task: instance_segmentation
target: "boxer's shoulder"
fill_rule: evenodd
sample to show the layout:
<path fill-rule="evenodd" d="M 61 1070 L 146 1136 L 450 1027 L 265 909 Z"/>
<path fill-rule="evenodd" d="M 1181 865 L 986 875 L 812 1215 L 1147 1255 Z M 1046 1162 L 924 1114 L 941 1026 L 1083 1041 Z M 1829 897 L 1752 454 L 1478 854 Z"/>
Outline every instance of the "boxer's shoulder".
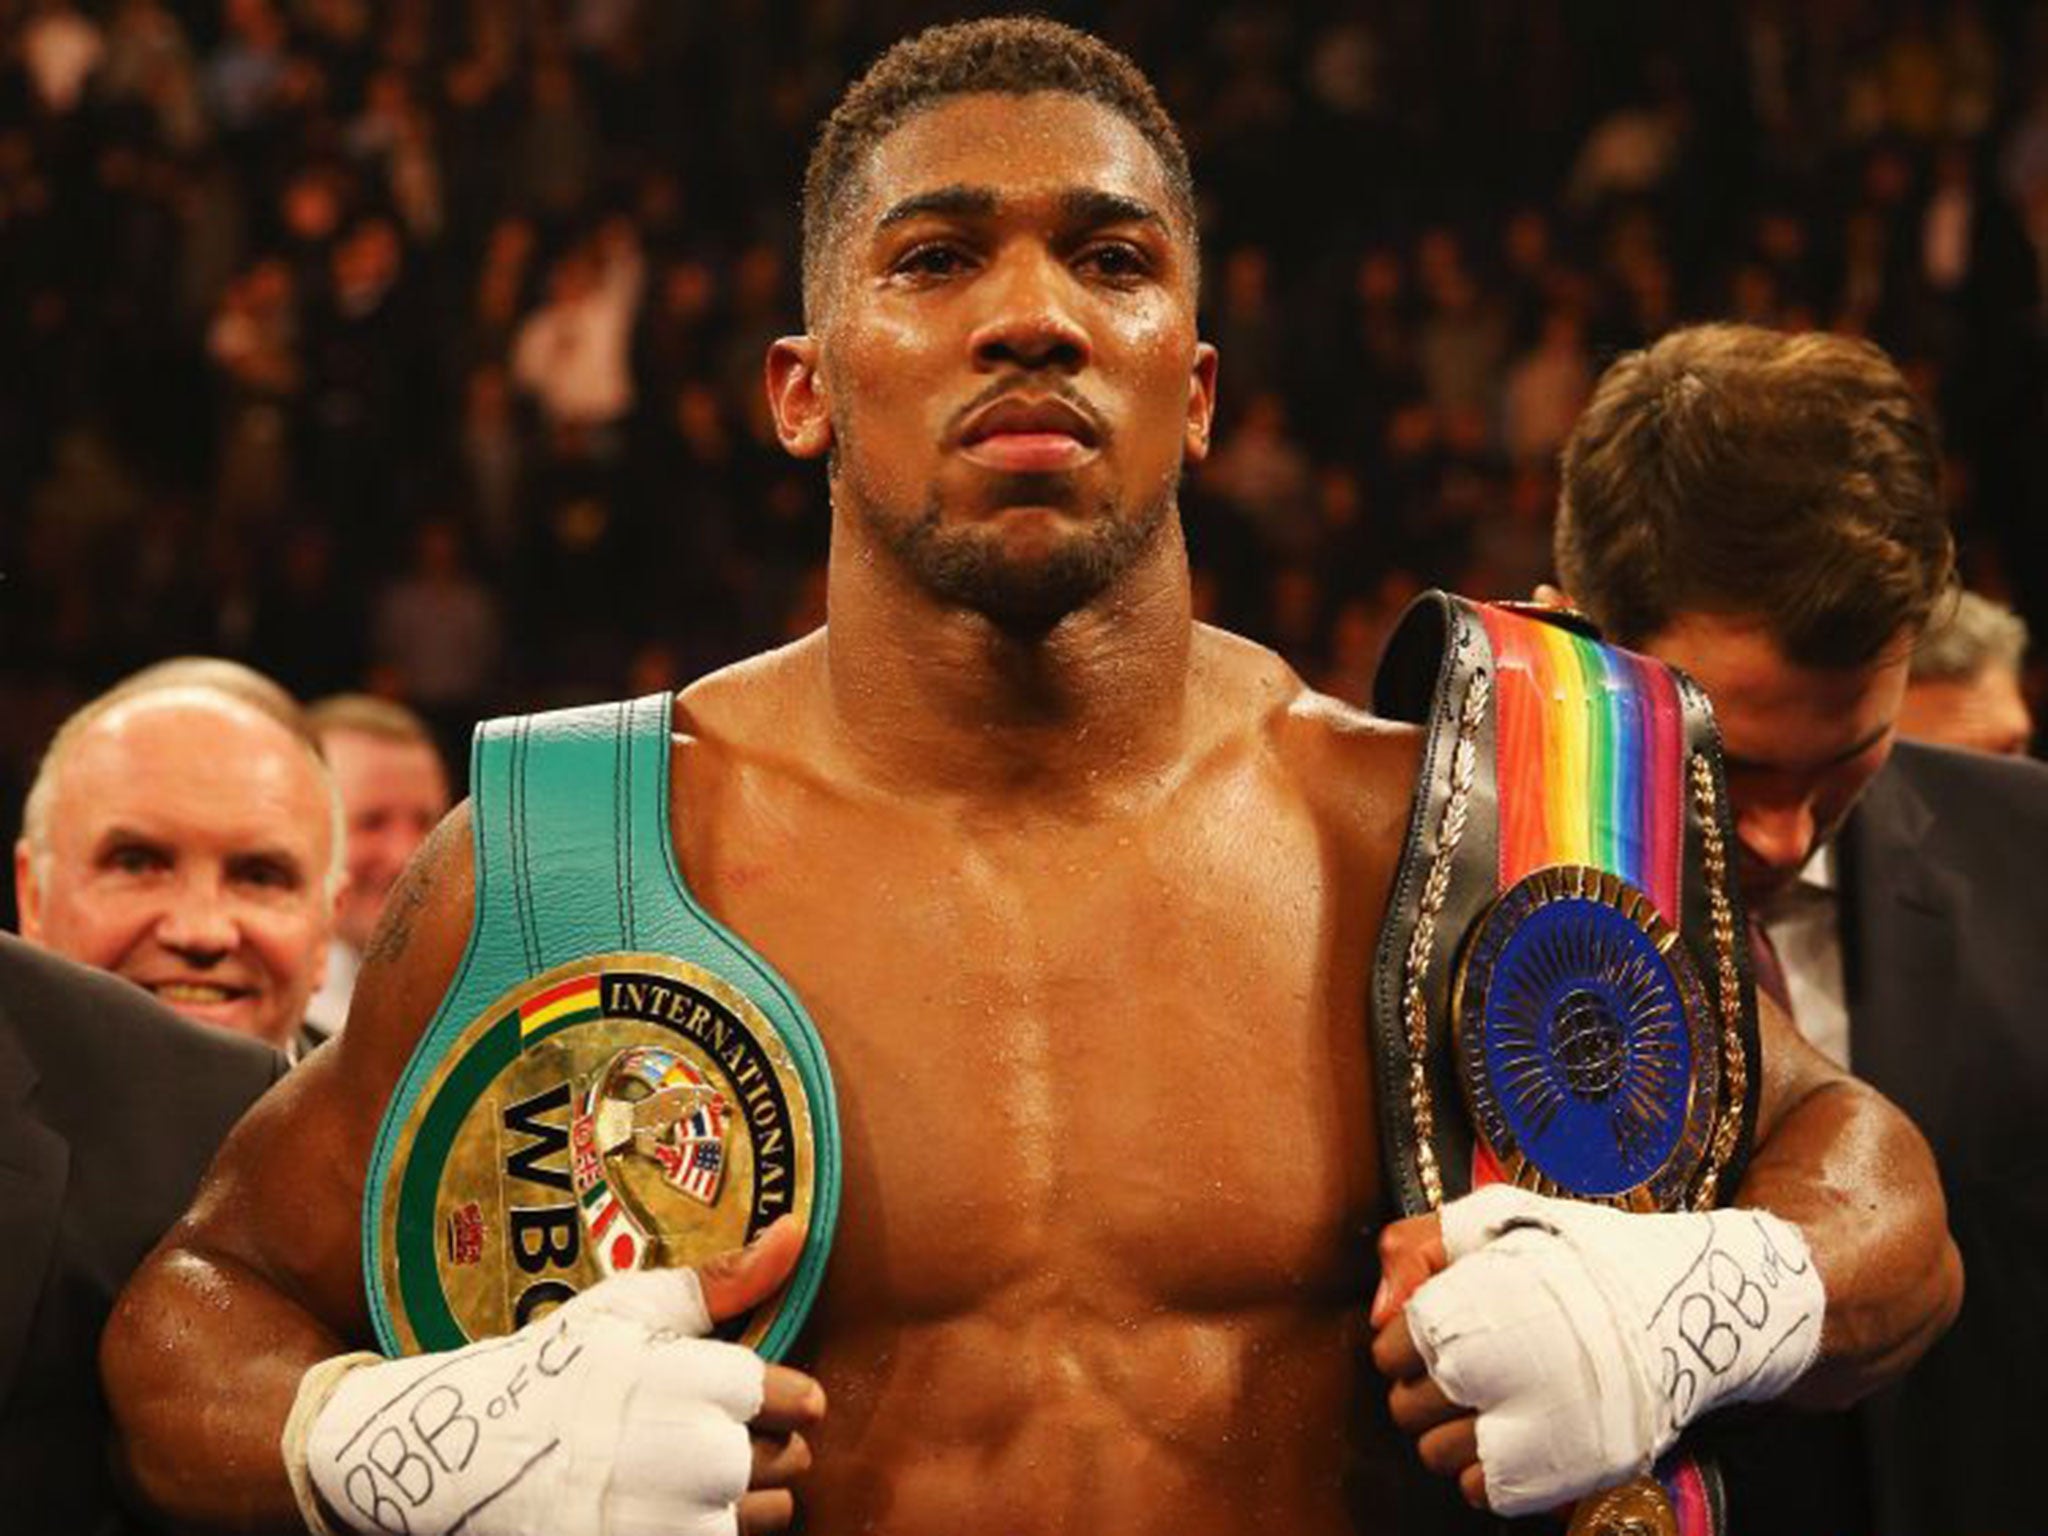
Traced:
<path fill-rule="evenodd" d="M 1303 790 L 1364 891 L 1382 892 L 1390 885 L 1405 837 L 1422 746 L 1422 733 L 1413 726 L 1379 719 L 1345 702 L 1307 690 L 1289 716 Z"/>
<path fill-rule="evenodd" d="M 672 832 L 685 869 L 699 870 L 706 850 L 699 845 L 709 828 L 718 828 L 724 838 L 752 822 L 763 804 L 774 803 L 785 816 L 795 807 L 833 796 L 829 736 L 825 729 L 821 631 L 775 650 L 755 655 L 706 675 L 678 693 L 672 717 Z"/>
<path fill-rule="evenodd" d="M 704 675 L 677 693 L 673 715 L 674 743 L 679 752 L 700 757 L 716 757 L 733 763 L 783 761 L 794 768 L 815 757 L 825 694 L 823 686 L 823 630 L 778 648 L 746 658 Z"/>
<path fill-rule="evenodd" d="M 824 642 L 824 630 L 819 630 L 783 646 L 744 658 L 706 674 L 678 692 L 674 728 L 683 740 L 741 744 L 770 737 L 789 728 L 805 697 L 815 696 L 817 674 Z"/>
<path fill-rule="evenodd" d="M 469 940 L 475 901 L 475 876 L 470 801 L 465 799 L 447 814 L 414 855 L 392 892 L 365 949 L 348 1021 L 333 1053 L 345 1059 L 346 1070 L 388 1090 L 400 1073 L 453 978 Z"/>
<path fill-rule="evenodd" d="M 1226 707 L 1240 711 L 1266 731 L 1277 750 L 1300 762 L 1307 771 L 1373 776 L 1411 772 L 1419 749 L 1419 734 L 1413 727 L 1385 720 L 1309 686 L 1283 657 L 1261 644 L 1209 625 L 1197 625 L 1189 682 L 1193 692 L 1226 701 Z"/>
<path fill-rule="evenodd" d="M 1391 865 L 1403 838 L 1421 747 L 1421 732 L 1413 726 L 1384 720 L 1308 686 L 1284 660 L 1262 646 L 1206 628 L 1197 632 L 1213 651 L 1210 660 L 1196 668 L 1196 689 L 1236 701 L 1233 706 L 1260 736 L 1265 750 L 1290 788 L 1337 845 L 1356 857 Z"/>
<path fill-rule="evenodd" d="M 1397 840 L 1412 792 L 1423 739 L 1415 726 L 1384 720 L 1342 700 L 1308 687 L 1288 668 L 1292 688 L 1268 724 L 1276 753 L 1309 801 L 1341 823 L 1389 829 Z"/>
<path fill-rule="evenodd" d="M 1304 686 L 1288 710 L 1286 720 L 1290 744 L 1309 772 L 1340 794 L 1392 792 L 1404 800 L 1412 790 L 1423 734 L 1415 725 L 1380 718 L 1353 704 Z"/>

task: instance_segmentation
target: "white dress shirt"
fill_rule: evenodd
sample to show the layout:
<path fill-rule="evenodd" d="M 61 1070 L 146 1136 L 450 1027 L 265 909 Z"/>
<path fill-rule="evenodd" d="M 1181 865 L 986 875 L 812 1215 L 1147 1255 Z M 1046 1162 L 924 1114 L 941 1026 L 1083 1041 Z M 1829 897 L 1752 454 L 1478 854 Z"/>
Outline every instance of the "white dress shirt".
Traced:
<path fill-rule="evenodd" d="M 1804 1037 L 1838 1066 L 1851 1067 L 1851 1050 L 1841 938 L 1835 850 L 1831 844 L 1817 849 L 1792 884 L 1758 913 L 1785 974 L 1795 1024 Z"/>
<path fill-rule="evenodd" d="M 309 1000 L 306 1011 L 306 1020 L 325 1036 L 339 1034 L 345 1025 L 355 983 L 362 958 L 352 946 L 338 936 L 330 939 L 325 976 L 322 986 Z"/>

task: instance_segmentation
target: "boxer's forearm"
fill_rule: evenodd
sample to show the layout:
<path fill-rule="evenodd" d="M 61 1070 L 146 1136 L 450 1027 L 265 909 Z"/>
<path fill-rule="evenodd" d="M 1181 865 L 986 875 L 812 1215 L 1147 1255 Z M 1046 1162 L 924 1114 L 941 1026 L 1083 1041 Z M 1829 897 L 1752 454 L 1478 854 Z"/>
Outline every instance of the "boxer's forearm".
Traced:
<path fill-rule="evenodd" d="M 1948 1327 L 1961 1303 L 1963 1280 L 1960 1257 L 1947 1229 L 1945 1205 L 1931 1152 L 1907 1117 L 1869 1086 L 1844 1076 L 1820 1082 L 1781 1111 L 1753 1159 L 1737 1195 L 1737 1203 L 1767 1209 L 1801 1227 L 1826 1285 L 1828 1303 L 1820 1357 L 1786 1400 L 1813 1409 L 1845 1406 L 1897 1377 Z"/>
<path fill-rule="evenodd" d="M 181 1526 L 233 1532 L 303 1532 L 280 1449 L 284 1426 L 305 1369 L 347 1347 L 330 1330 L 264 1280 L 230 1259 L 169 1245 L 151 1257 L 123 1294 L 102 1341 L 101 1364 L 116 1425 L 116 1454 L 143 1501 Z"/>

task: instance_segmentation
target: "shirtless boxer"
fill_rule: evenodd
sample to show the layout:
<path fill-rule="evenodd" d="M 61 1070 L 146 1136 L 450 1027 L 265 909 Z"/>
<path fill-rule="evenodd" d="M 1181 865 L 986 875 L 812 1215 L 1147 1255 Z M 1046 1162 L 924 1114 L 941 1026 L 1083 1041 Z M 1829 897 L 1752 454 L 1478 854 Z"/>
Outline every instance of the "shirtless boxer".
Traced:
<path fill-rule="evenodd" d="M 1049 22 L 995 22 L 927 34 L 886 59 L 839 109 L 819 146 L 806 196 L 806 334 L 771 347 L 767 381 L 784 447 L 828 463 L 834 508 L 828 628 L 688 688 L 675 710 L 673 835 L 690 888 L 794 986 L 831 1050 L 846 1143 L 843 1214 L 799 1373 L 772 1367 L 755 1390 L 731 1390 L 725 1358 L 704 1357 L 730 1419 L 761 1403 L 741 1529 L 777 1528 L 805 1461 L 805 1527 L 819 1532 L 1390 1530 L 1369 1466 L 1410 1454 L 1362 1404 L 1375 1386 L 1363 1350 L 1382 1195 L 1365 1014 L 1369 962 L 1415 779 L 1416 738 L 1312 694 L 1269 652 L 1192 622 L 1175 480 L 1207 448 L 1218 360 L 1197 337 L 1193 202 L 1173 128 L 1125 60 Z M 459 810 L 421 851 L 370 949 L 348 1030 L 243 1124 L 192 1215 L 126 1296 L 105 1359 L 132 1469 L 153 1500 L 198 1523 L 289 1526 L 296 1516 L 279 1440 L 297 1400 L 313 1486 L 335 1503 L 332 1391 L 360 1403 L 470 1359 L 308 1369 L 370 1340 L 359 1251 L 365 1169 L 384 1102 L 451 977 L 472 919 L 471 831 Z M 1771 1029 L 1760 1147 L 1740 1195 L 1797 1223 L 1827 1285 L 1826 1345 L 1800 1391 L 1851 1396 L 1904 1365 L 1953 1311 L 1960 1283 L 1925 1147 L 1896 1112 Z M 1396 1414 L 1434 1466 L 1482 1497 L 1473 1417 L 1428 1383 L 1392 1294 L 1375 1309 Z M 544 1366 L 562 1316 L 619 1293 L 602 1345 L 614 1378 L 664 1404 L 689 1396 L 688 1367 L 619 1342 L 658 1332 L 646 1273 L 599 1284 L 512 1348 Z M 584 1438 L 586 1499 L 564 1496 L 533 1529 L 613 1529 L 632 1479 L 682 1476 L 706 1436 L 685 1429 L 663 1461 L 637 1434 L 613 1466 Z M 785 1226 L 706 1279 L 708 1313 L 729 1314 L 781 1280 L 796 1242 Z M 1385 1236 L 1397 1291 L 1442 1263 L 1430 1217 Z M 674 1529 L 733 1529 L 701 1491 L 675 1493 Z M 670 1331 L 705 1321 L 690 1282 L 678 1283 Z M 477 1510 L 466 1531 L 521 1528 L 503 1503 Z M 589 1411 L 561 1405 L 564 1435 Z"/>

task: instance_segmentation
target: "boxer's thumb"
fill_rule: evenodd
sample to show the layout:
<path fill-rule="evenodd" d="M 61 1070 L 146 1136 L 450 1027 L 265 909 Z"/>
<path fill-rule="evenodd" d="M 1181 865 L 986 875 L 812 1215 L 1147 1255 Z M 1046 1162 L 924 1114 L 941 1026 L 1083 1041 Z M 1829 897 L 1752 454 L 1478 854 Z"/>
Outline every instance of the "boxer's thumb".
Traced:
<path fill-rule="evenodd" d="M 804 1246 L 805 1228 L 794 1216 L 783 1216 L 757 1235 L 747 1246 L 720 1255 L 697 1266 L 707 1312 L 716 1323 L 748 1311 L 775 1294 L 793 1273 Z"/>
<path fill-rule="evenodd" d="M 1382 1278 L 1370 1308 L 1369 1325 L 1377 1329 L 1402 1308 L 1417 1288 L 1448 1264 L 1438 1216 L 1435 1212 L 1391 1222 L 1381 1233 L 1379 1244 Z"/>

